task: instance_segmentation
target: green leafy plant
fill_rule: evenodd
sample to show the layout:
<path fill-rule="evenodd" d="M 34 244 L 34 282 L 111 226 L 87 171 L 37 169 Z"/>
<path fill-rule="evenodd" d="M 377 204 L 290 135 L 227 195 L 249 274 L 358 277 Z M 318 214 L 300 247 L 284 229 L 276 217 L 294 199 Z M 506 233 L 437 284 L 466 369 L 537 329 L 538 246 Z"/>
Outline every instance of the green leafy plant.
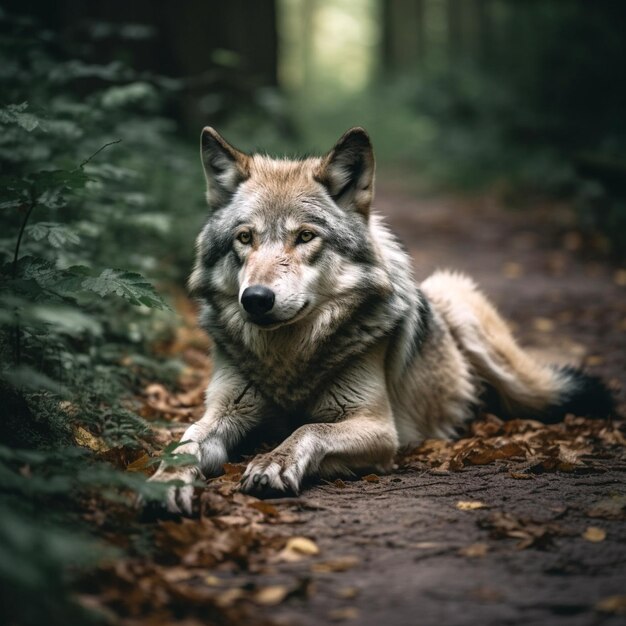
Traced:
<path fill-rule="evenodd" d="M 0 560 L 0 621 L 16 625 L 86 623 L 92 618 L 71 595 L 74 582 L 83 570 L 113 552 L 82 522 L 83 502 L 91 497 L 129 504 L 138 492 L 146 499 L 163 497 L 163 485 L 148 483 L 140 472 L 127 472 L 112 452 L 122 451 L 131 457 L 151 452 L 151 426 L 138 414 L 137 394 L 154 371 L 164 372 L 165 364 L 150 356 L 149 344 L 170 331 L 176 318 L 152 281 L 153 276 L 179 277 L 180 266 L 163 258 L 164 242 L 190 241 L 201 217 L 201 195 L 189 191 L 202 188 L 194 177 L 185 176 L 196 157 L 176 142 L 171 122 L 158 115 L 160 105 L 176 87 L 175 81 L 140 75 L 118 62 L 102 65 L 74 58 L 68 46 L 28 19 L 8 17 L 0 11 L 0 26 L 7 36 L 0 39 L 0 371 Z M 183 209 L 178 208 L 175 224 L 170 209 L 179 197 L 190 198 Z M 164 456 L 169 463 L 181 461 L 172 449 Z"/>

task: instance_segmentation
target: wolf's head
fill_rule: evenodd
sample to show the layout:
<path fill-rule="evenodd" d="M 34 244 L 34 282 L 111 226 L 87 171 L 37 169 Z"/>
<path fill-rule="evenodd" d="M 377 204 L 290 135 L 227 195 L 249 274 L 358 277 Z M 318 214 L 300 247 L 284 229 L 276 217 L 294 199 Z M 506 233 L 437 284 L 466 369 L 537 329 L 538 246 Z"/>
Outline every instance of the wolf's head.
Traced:
<path fill-rule="evenodd" d="M 326 156 L 299 160 L 276 159 L 257 154 L 248 155 L 231 146 L 212 128 L 206 127 L 201 135 L 201 156 L 207 183 L 207 196 L 210 212 L 208 221 L 198 238 L 196 264 L 190 279 L 191 292 L 210 302 L 224 325 L 239 321 L 268 331 L 295 323 L 315 314 L 336 317 L 348 301 L 363 300 L 358 294 L 389 289 L 388 280 L 376 266 L 377 253 L 369 229 L 369 214 L 373 194 L 374 168 L 373 150 L 367 133 L 359 127 L 346 132 Z"/>

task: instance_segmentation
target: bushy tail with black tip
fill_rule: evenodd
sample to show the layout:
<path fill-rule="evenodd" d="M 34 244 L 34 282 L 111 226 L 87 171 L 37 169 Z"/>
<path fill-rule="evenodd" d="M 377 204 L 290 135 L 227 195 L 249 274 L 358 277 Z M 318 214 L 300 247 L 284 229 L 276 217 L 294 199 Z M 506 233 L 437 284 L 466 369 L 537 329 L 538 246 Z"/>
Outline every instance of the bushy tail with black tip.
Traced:
<path fill-rule="evenodd" d="M 478 380 L 489 390 L 489 409 L 501 417 L 529 417 L 550 423 L 558 421 L 568 414 L 601 418 L 610 416 L 614 410 L 614 400 L 610 391 L 600 379 L 571 366 L 560 367 L 541 363 L 517 344 L 509 327 L 493 306 L 470 279 L 461 275 L 439 271 L 422 284 L 422 289 L 444 317 L 457 344 L 471 364 Z"/>

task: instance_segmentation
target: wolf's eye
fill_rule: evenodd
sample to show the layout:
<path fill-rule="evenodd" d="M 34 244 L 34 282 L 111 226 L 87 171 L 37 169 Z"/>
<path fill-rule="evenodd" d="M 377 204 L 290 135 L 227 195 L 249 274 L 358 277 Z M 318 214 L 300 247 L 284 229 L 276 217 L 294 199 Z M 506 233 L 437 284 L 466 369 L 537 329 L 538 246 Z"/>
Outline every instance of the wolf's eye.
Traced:
<path fill-rule="evenodd" d="M 312 231 L 308 230 L 304 230 L 299 233 L 299 234 L 296 240 L 296 243 L 307 243 L 311 241 L 316 236 Z"/>
<path fill-rule="evenodd" d="M 252 237 L 251 233 L 248 231 L 243 231 L 237 235 L 237 240 L 241 242 L 242 244 L 247 245 L 251 243 Z"/>

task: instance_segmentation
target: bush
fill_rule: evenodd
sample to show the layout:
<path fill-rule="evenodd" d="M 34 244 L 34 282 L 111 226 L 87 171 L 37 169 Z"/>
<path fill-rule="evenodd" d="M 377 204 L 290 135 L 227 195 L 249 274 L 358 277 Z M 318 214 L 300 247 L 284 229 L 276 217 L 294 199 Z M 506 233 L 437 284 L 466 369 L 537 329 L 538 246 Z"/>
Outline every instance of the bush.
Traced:
<path fill-rule="evenodd" d="M 175 319 L 165 299 L 145 276 L 180 280 L 190 261 L 190 242 L 202 216 L 201 175 L 194 156 L 176 142 L 173 124 L 158 114 L 163 102 L 178 88 L 174 80 L 137 74 L 120 63 L 97 65 L 75 58 L 63 42 L 29 20 L 0 14 L 0 75 L 3 103 L 0 109 L 0 163 L 2 195 L 0 199 L 0 403 L 3 408 L 0 454 L 0 581 L 3 624 L 86 623 L 87 613 L 71 598 L 71 582 L 85 568 L 107 551 L 91 536 L 81 521 L 82 501 L 89 494 L 116 499 L 133 489 L 153 498 L 160 489 L 135 474 L 124 473 L 105 461 L 99 449 L 125 449 L 131 457 L 149 449 L 150 426 L 138 414 L 132 398 L 144 379 L 156 370 L 163 375 L 163 363 L 144 355 L 155 338 L 169 332 Z M 133 351 L 143 353 L 142 359 L 131 359 Z M 176 249 L 177 259 L 162 252 Z"/>

